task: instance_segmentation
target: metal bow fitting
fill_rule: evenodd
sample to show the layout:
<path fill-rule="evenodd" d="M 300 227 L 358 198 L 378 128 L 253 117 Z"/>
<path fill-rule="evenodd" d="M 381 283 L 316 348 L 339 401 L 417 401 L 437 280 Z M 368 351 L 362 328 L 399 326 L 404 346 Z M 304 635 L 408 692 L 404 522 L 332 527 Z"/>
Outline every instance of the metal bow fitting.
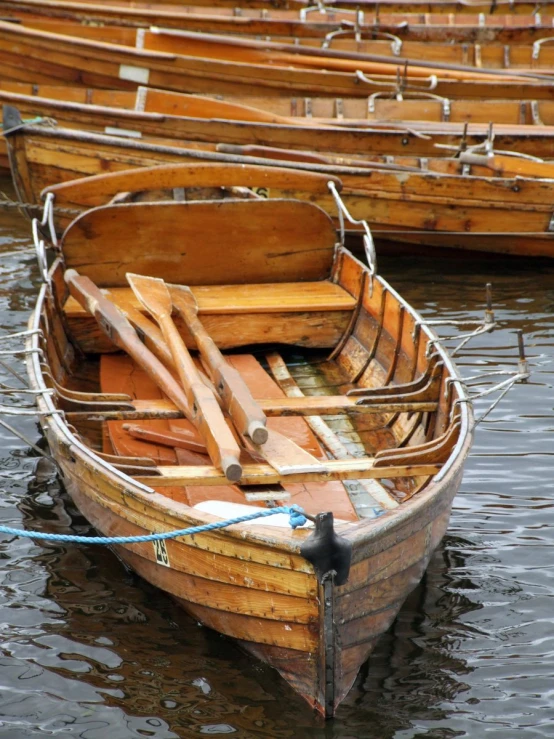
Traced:
<path fill-rule="evenodd" d="M 45 200 L 43 214 L 40 222 L 37 217 L 32 219 L 32 234 L 38 263 L 39 269 L 43 282 L 48 283 L 50 279 L 48 272 L 48 262 L 47 262 L 45 241 L 40 236 L 39 230 L 47 226 L 51 243 L 55 248 L 59 247 L 54 222 L 54 193 L 48 193 Z"/>
<path fill-rule="evenodd" d="M 364 220 L 357 220 L 352 217 L 345 205 L 338 192 L 334 183 L 330 180 L 327 184 L 330 191 L 334 198 L 338 213 L 340 237 L 341 246 L 344 246 L 345 240 L 345 218 L 350 224 L 362 226 L 364 231 L 363 236 L 363 241 L 365 253 L 371 276 L 377 273 L 377 260 L 375 247 L 372 235 L 368 223 Z"/>
<path fill-rule="evenodd" d="M 432 353 L 435 344 L 456 340 L 460 343 L 453 349 L 449 351 L 450 355 L 454 356 L 472 339 L 482 334 L 492 332 L 497 325 L 492 307 L 492 288 L 491 283 L 486 283 L 486 304 L 483 320 L 469 319 L 456 320 L 454 319 L 445 319 L 425 320 L 420 322 L 416 322 L 414 326 L 414 337 L 419 323 L 429 326 L 439 327 L 437 326 L 469 327 L 474 326 L 473 330 L 465 334 L 439 337 L 429 340 L 426 351 L 427 357 Z"/>

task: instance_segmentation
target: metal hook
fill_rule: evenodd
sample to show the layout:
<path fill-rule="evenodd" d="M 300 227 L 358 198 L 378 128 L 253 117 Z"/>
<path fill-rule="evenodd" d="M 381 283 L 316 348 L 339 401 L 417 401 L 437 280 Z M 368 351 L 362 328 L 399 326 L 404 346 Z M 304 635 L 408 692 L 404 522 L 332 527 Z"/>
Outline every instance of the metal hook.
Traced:
<path fill-rule="evenodd" d="M 377 260 L 375 248 L 372 235 L 368 223 L 364 220 L 357 220 L 352 217 L 341 198 L 333 181 L 329 181 L 327 184 L 336 204 L 338 212 L 341 246 L 344 246 L 345 234 L 344 217 L 353 225 L 362 225 L 364 232 L 363 237 L 364 249 L 370 272 L 372 276 L 377 273 Z"/>

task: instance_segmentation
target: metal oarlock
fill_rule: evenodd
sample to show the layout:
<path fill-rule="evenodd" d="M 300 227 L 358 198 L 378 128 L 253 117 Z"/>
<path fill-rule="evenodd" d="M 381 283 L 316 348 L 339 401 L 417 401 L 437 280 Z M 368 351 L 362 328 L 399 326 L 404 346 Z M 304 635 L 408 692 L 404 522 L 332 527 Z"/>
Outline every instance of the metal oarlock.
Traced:
<path fill-rule="evenodd" d="M 467 121 L 464 125 L 460 142 L 457 146 L 455 145 L 435 143 L 434 147 L 454 152 L 452 157 L 459 157 L 463 163 L 462 153 L 473 154 L 483 153 L 488 156 L 501 155 L 542 163 L 544 160 L 529 154 L 507 150 L 495 149 L 494 144 L 495 137 L 494 126 L 492 122 L 489 125 L 483 141 L 477 144 L 470 146 L 468 143 L 468 125 Z M 469 167 L 467 172 L 463 173 L 469 173 Z M 473 134 L 474 136 L 481 134 Z"/>
<path fill-rule="evenodd" d="M 499 394 L 484 413 L 474 420 L 474 427 L 483 421 L 496 407 L 513 386 L 519 383 L 523 384 L 528 381 L 530 374 L 528 363 L 525 354 L 523 333 L 519 328 L 516 332 L 518 339 L 518 370 L 493 370 L 462 378 L 461 382 L 467 391 L 467 397 L 456 400 L 454 406 L 462 403 L 473 402 L 478 399 L 498 392 Z M 507 378 L 485 389 L 471 394 L 471 389 L 479 387 L 490 378 L 507 375 Z M 445 392 L 448 393 L 451 380 L 447 379 L 445 385 Z"/>
<path fill-rule="evenodd" d="M 331 32 L 327 33 L 322 42 L 321 49 L 329 49 L 333 40 L 338 37 L 353 36 L 356 42 L 362 42 L 364 35 L 370 39 L 380 38 L 391 41 L 390 47 L 393 56 L 400 56 L 403 44 L 402 40 L 398 37 L 391 33 L 385 32 L 375 31 L 371 29 L 364 30 L 356 23 L 354 23 Z"/>
<path fill-rule="evenodd" d="M 473 330 L 466 334 L 452 336 L 438 337 L 434 339 L 430 339 L 427 345 L 426 351 L 427 357 L 431 354 L 435 344 L 444 342 L 457 340 L 459 343 L 454 349 L 450 350 L 451 356 L 455 356 L 470 340 L 482 334 L 491 332 L 497 326 L 492 305 L 492 288 L 491 283 L 486 283 L 486 305 L 482 321 L 471 319 L 458 320 L 450 319 L 442 319 L 426 320 L 415 323 L 413 332 L 414 336 L 419 325 L 434 326 L 453 326 L 462 327 L 476 326 Z"/>
<path fill-rule="evenodd" d="M 373 86 L 379 86 L 388 88 L 396 93 L 398 99 L 402 99 L 401 95 L 406 91 L 428 92 L 433 90 L 437 87 L 438 79 L 435 74 L 423 79 L 423 83 L 427 83 L 427 86 L 410 84 L 407 80 L 407 65 L 404 66 L 404 74 L 397 70 L 396 82 L 384 82 L 373 80 L 360 70 L 356 70 L 355 75 L 357 80 Z"/>
<path fill-rule="evenodd" d="M 348 222 L 354 225 L 361 225 L 364 231 L 363 238 L 364 249 L 369 268 L 370 274 L 373 275 L 377 273 L 377 260 L 375 248 L 372 235 L 368 223 L 364 220 L 357 220 L 352 217 L 345 205 L 338 192 L 334 183 L 329 180 L 328 187 L 335 201 L 338 213 L 341 246 L 344 246 L 345 240 L 345 230 L 344 219 L 346 218 Z"/>
<path fill-rule="evenodd" d="M 307 15 L 312 12 L 319 12 L 323 14 L 327 14 L 328 7 L 333 5 L 334 0 L 317 0 L 314 4 L 300 10 L 299 15 L 301 22 L 306 21 Z M 354 9 L 340 8 L 341 14 L 355 14 L 358 22 L 363 25 L 363 13 L 358 9 Z M 331 9 L 336 10 L 336 7 Z"/>

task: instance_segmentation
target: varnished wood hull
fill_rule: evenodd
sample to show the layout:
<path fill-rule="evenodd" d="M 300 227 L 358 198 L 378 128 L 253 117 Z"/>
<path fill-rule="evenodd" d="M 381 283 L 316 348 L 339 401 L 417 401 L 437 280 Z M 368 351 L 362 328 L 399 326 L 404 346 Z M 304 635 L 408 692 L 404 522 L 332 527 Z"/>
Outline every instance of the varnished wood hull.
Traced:
<path fill-rule="evenodd" d="M 299 10 L 284 10 L 276 8 L 218 7 L 187 6 L 159 9 L 134 3 L 132 7 L 123 3 L 109 5 L 104 3 L 44 2 L 37 0 L 9 1 L 2 3 L 3 15 L 23 18 L 91 21 L 129 27 L 147 27 L 154 25 L 169 28 L 247 35 L 275 36 L 279 35 L 297 38 L 320 38 L 341 28 L 342 21 L 352 21 L 352 12 L 328 8 L 325 14 L 311 11 L 302 21 Z M 444 13 L 373 12 L 361 10 L 358 20 L 362 33 L 370 36 L 376 27 L 382 32 L 417 41 L 460 41 L 481 44 L 494 42 L 508 44 L 531 43 L 552 34 L 552 18 L 538 13 L 534 15 L 486 15 L 478 20 L 474 14 L 460 12 L 455 15 Z"/>
<path fill-rule="evenodd" d="M 309 164 L 296 166 L 340 175 L 345 186 L 344 197 L 354 217 L 368 220 L 379 239 L 430 244 L 514 254 L 552 257 L 554 253 L 554 236 L 550 231 L 553 181 L 547 179 L 472 177 L 450 174 L 374 171 Z M 12 151 L 12 174 L 22 202 L 39 203 L 41 189 L 51 183 L 106 171 L 119 171 L 130 167 L 191 160 L 241 161 L 240 157 L 213 152 L 124 141 L 97 135 L 27 126 L 26 131 L 8 137 Z M 331 195 L 317 198 L 317 202 L 332 215 L 336 211 Z M 268 159 L 246 157 L 242 161 L 264 164 L 276 163 Z"/>
<path fill-rule="evenodd" d="M 537 46 L 532 42 L 511 45 L 490 40 L 485 43 L 475 42 L 453 45 L 451 41 L 418 41 L 407 35 L 382 39 L 368 28 L 364 37 L 356 41 L 351 33 L 340 32 L 340 25 L 325 38 L 306 36 L 306 28 L 303 34 L 296 36 L 292 31 L 284 35 L 271 36 L 271 23 L 265 33 L 264 47 L 278 54 L 288 46 L 289 53 L 297 53 L 304 48 L 325 56 L 330 52 L 340 52 L 346 55 L 375 55 L 395 61 L 395 57 L 412 60 L 416 64 L 422 61 L 438 66 L 460 65 L 480 71 L 492 69 L 515 70 L 536 70 L 546 75 L 554 62 L 554 50 L 547 43 Z M 187 32 L 203 29 L 198 22 L 188 29 L 183 22 L 173 24 L 177 28 L 168 28 L 162 19 L 154 18 L 148 26 L 140 30 L 112 25 L 112 19 L 104 18 L 100 25 L 83 25 L 78 16 L 74 23 L 66 11 L 62 11 L 62 19 L 35 17 L 13 11 L 15 17 L 29 27 L 42 31 L 65 34 L 78 38 L 123 45 L 147 50 L 167 52 L 182 55 L 210 56 L 208 48 L 187 36 Z M 232 27 L 227 28 L 214 22 L 208 30 L 213 33 L 233 31 Z M 235 33 L 240 33 L 240 26 L 235 17 Z M 10 11 L 4 4 L 2 12 Z M 151 30 L 151 25 L 163 27 Z M 328 63 L 332 63 L 334 57 L 330 56 Z M 241 59 L 235 54 L 232 58 Z"/>
<path fill-rule="evenodd" d="M 453 101 L 450 107 L 452 122 L 442 122 L 443 105 L 439 102 L 376 100 L 375 124 L 354 117 L 367 111 L 367 102 L 355 99 L 294 98 L 290 99 L 227 96 L 225 101 L 143 88 L 137 92 L 110 91 L 53 86 L 35 86 L 36 94 L 32 93 L 31 86 L 20 83 L 0 83 L 0 104 L 16 106 L 25 120 L 39 117 L 55 119 L 60 127 L 74 128 L 138 139 L 176 141 L 182 146 L 187 142 L 248 145 L 255 141 L 257 145 L 310 152 L 335 153 L 364 158 L 360 152 L 368 152 L 367 159 L 374 155 L 410 155 L 433 158 L 450 156 L 459 145 L 464 134 L 463 120 L 472 122 L 466 133 L 465 141 L 469 147 L 481 144 L 488 134 L 490 120 L 496 120 L 498 124 L 494 128 L 496 148 L 547 159 L 554 158 L 554 126 L 548 125 L 522 126 L 533 119 L 554 125 L 554 102 L 503 102 Z M 429 121 L 405 124 L 398 120 L 405 112 L 407 117 L 420 115 Z M 5 141 L 0 138 L 0 156 L 5 154 Z M 391 125 L 382 122 L 392 118 Z"/>
<path fill-rule="evenodd" d="M 297 58 L 290 54 L 264 51 L 263 47 L 248 49 L 231 44 L 228 36 L 212 42 L 209 37 L 198 39 L 190 56 L 137 49 L 22 28 L 17 25 L 0 21 L 0 57 L 5 78 L 35 83 L 68 84 L 131 90 L 142 84 L 182 92 L 240 93 L 272 95 L 304 94 L 365 96 L 382 90 L 382 82 L 395 83 L 397 68 L 405 63 L 401 57 L 392 62 L 387 58 L 381 62 L 358 59 L 327 58 L 322 64 L 307 57 Z M 468 68 L 467 72 L 445 71 L 437 81 L 434 91 L 438 94 L 454 98 L 472 97 L 554 99 L 553 86 L 544 80 L 505 78 L 503 72 L 490 76 Z M 410 83 L 428 85 L 433 69 L 411 65 Z M 360 83 L 358 69 L 371 75 L 371 81 Z M 89 66 L 91 54 L 97 59 L 94 67 Z M 202 49 L 207 56 L 195 55 Z M 260 64 L 265 70 L 260 76 Z"/>
<path fill-rule="evenodd" d="M 459 437 L 436 482 L 430 480 L 419 492 L 388 515 L 336 528 L 353 546 L 351 574 L 346 584 L 323 592 L 311 566 L 299 552 L 309 532 L 286 533 L 262 526 L 236 528 L 167 542 L 168 561 L 162 564 L 152 543 L 135 544 L 117 548 L 120 555 L 138 574 L 176 598 L 189 613 L 206 625 L 239 641 L 249 652 L 272 665 L 313 706 L 331 717 L 351 686 L 361 664 L 365 661 L 381 634 L 390 626 L 406 596 L 419 581 L 432 553 L 446 530 L 452 500 L 460 483 L 463 461 L 469 450 L 471 416 L 466 405 L 459 406 Z M 105 535 L 136 535 L 210 522 L 211 517 L 179 502 L 178 498 L 147 490 L 131 478 L 103 462 L 76 437 L 61 416 L 42 416 L 42 425 L 67 489 L 84 515 Z M 424 324 L 414 333 L 417 316 L 385 283 L 379 282 L 380 302 L 389 306 L 377 348 L 365 347 L 365 361 L 377 361 L 388 377 L 403 381 L 425 368 L 425 347 L 433 335 Z M 44 286 L 30 325 L 34 328 L 48 324 L 51 332 L 45 337 L 46 365 L 40 365 L 37 353 L 29 355 L 28 368 L 32 389 L 41 390 L 51 383 L 42 370 L 47 364 L 54 377 L 61 365 L 70 366 L 72 351 L 54 307 L 60 298 L 60 266 L 57 262 L 52 271 L 57 298 Z M 461 387 L 455 384 L 447 394 L 442 392 L 435 433 L 440 434 Z M 370 311 L 378 296 L 367 294 L 351 340 L 367 343 L 364 311 Z M 346 348 L 338 359 L 346 369 L 363 359 L 359 350 L 355 356 Z M 362 266 L 345 256 L 353 285 Z M 439 346 L 445 366 L 443 377 L 456 377 L 456 371 Z M 386 361 L 396 361 L 395 342 L 403 345 L 402 363 L 386 367 Z M 53 397 L 38 395 L 41 411 L 52 409 Z M 28 342 L 32 349 L 39 339 L 36 334 Z"/>
<path fill-rule="evenodd" d="M 418 168 L 427 164 L 405 157 L 447 157 L 458 146 L 463 135 L 463 125 L 457 124 L 431 123 L 412 129 L 395 124 L 363 128 L 327 125 L 313 125 L 309 119 L 299 119 L 295 126 L 294 119 L 250 109 L 230 108 L 228 116 L 251 115 L 253 120 L 227 120 L 222 117 L 224 108 L 218 116 L 216 100 L 214 116 L 201 118 L 203 99 L 169 94 L 169 100 L 165 99 L 166 93 L 148 92 L 150 112 L 133 111 L 130 105 L 136 93 L 92 91 L 98 93 L 90 98 L 101 104 L 88 104 L 19 94 L 3 90 L 0 84 L 0 105 L 16 105 L 25 121 L 39 117 L 56 120 L 60 127 L 118 135 L 124 138 L 194 147 L 206 144 L 211 148 L 222 145 L 249 146 L 253 140 L 260 147 L 274 147 L 311 154 L 315 152 L 350 157 L 353 165 L 366 159 L 360 152 L 369 152 L 367 159 L 398 155 L 400 164 Z M 495 127 L 495 143 L 500 149 L 554 159 L 554 127 L 506 126 Z M 489 132 L 487 124 L 474 124 L 465 139 L 469 146 L 480 144 Z M 191 108 L 191 116 L 166 114 L 167 108 Z M 3 137 L 0 141 L 0 157 L 6 155 L 6 142 Z M 114 103 L 125 107 L 105 107 L 113 94 Z M 74 88 L 68 88 L 67 98 L 78 97 Z M 63 88 L 55 88 L 52 93 L 61 96 Z M 349 161 L 337 159 L 345 165 Z"/>

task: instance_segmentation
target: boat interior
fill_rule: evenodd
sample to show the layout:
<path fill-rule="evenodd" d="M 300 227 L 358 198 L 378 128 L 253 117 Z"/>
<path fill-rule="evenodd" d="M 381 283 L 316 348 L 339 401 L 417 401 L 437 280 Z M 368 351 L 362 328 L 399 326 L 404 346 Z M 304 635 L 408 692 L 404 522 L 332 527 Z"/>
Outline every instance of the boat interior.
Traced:
<path fill-rule="evenodd" d="M 230 182 L 249 188 L 256 181 L 286 190 L 297 186 L 296 177 L 315 193 L 329 187 L 329 177 L 274 168 L 209 165 L 170 165 L 88 178 L 47 188 L 58 206 L 88 199 L 91 206 L 67 227 L 51 270 L 51 290 L 40 315 L 46 338 L 43 378 L 80 441 L 115 467 L 178 501 L 224 517 L 246 507 L 298 504 L 311 515 L 330 509 L 341 522 L 356 522 L 395 508 L 428 487 L 451 455 L 461 435 L 460 389 L 456 376 L 428 328 L 386 282 L 350 254 L 330 217 L 313 203 L 285 198 L 237 198 Z M 97 309 L 96 287 L 140 339 L 145 354 L 161 360 L 175 380 L 180 370 L 156 322 L 133 286 L 130 274 L 153 277 L 169 291 L 175 324 L 192 357 L 205 391 L 219 396 L 218 376 L 202 349 L 201 339 L 182 306 L 183 292 L 191 296 L 203 329 L 244 383 L 267 419 L 268 441 L 257 445 L 227 412 L 224 421 L 240 448 L 241 479 L 230 482 L 212 459 L 210 445 L 147 368 L 122 349 L 114 329 Z M 129 202 L 128 194 L 139 189 L 180 190 L 182 200 Z M 192 182 L 208 187 L 208 200 L 187 188 Z M 213 199 L 215 183 L 225 185 Z"/>

